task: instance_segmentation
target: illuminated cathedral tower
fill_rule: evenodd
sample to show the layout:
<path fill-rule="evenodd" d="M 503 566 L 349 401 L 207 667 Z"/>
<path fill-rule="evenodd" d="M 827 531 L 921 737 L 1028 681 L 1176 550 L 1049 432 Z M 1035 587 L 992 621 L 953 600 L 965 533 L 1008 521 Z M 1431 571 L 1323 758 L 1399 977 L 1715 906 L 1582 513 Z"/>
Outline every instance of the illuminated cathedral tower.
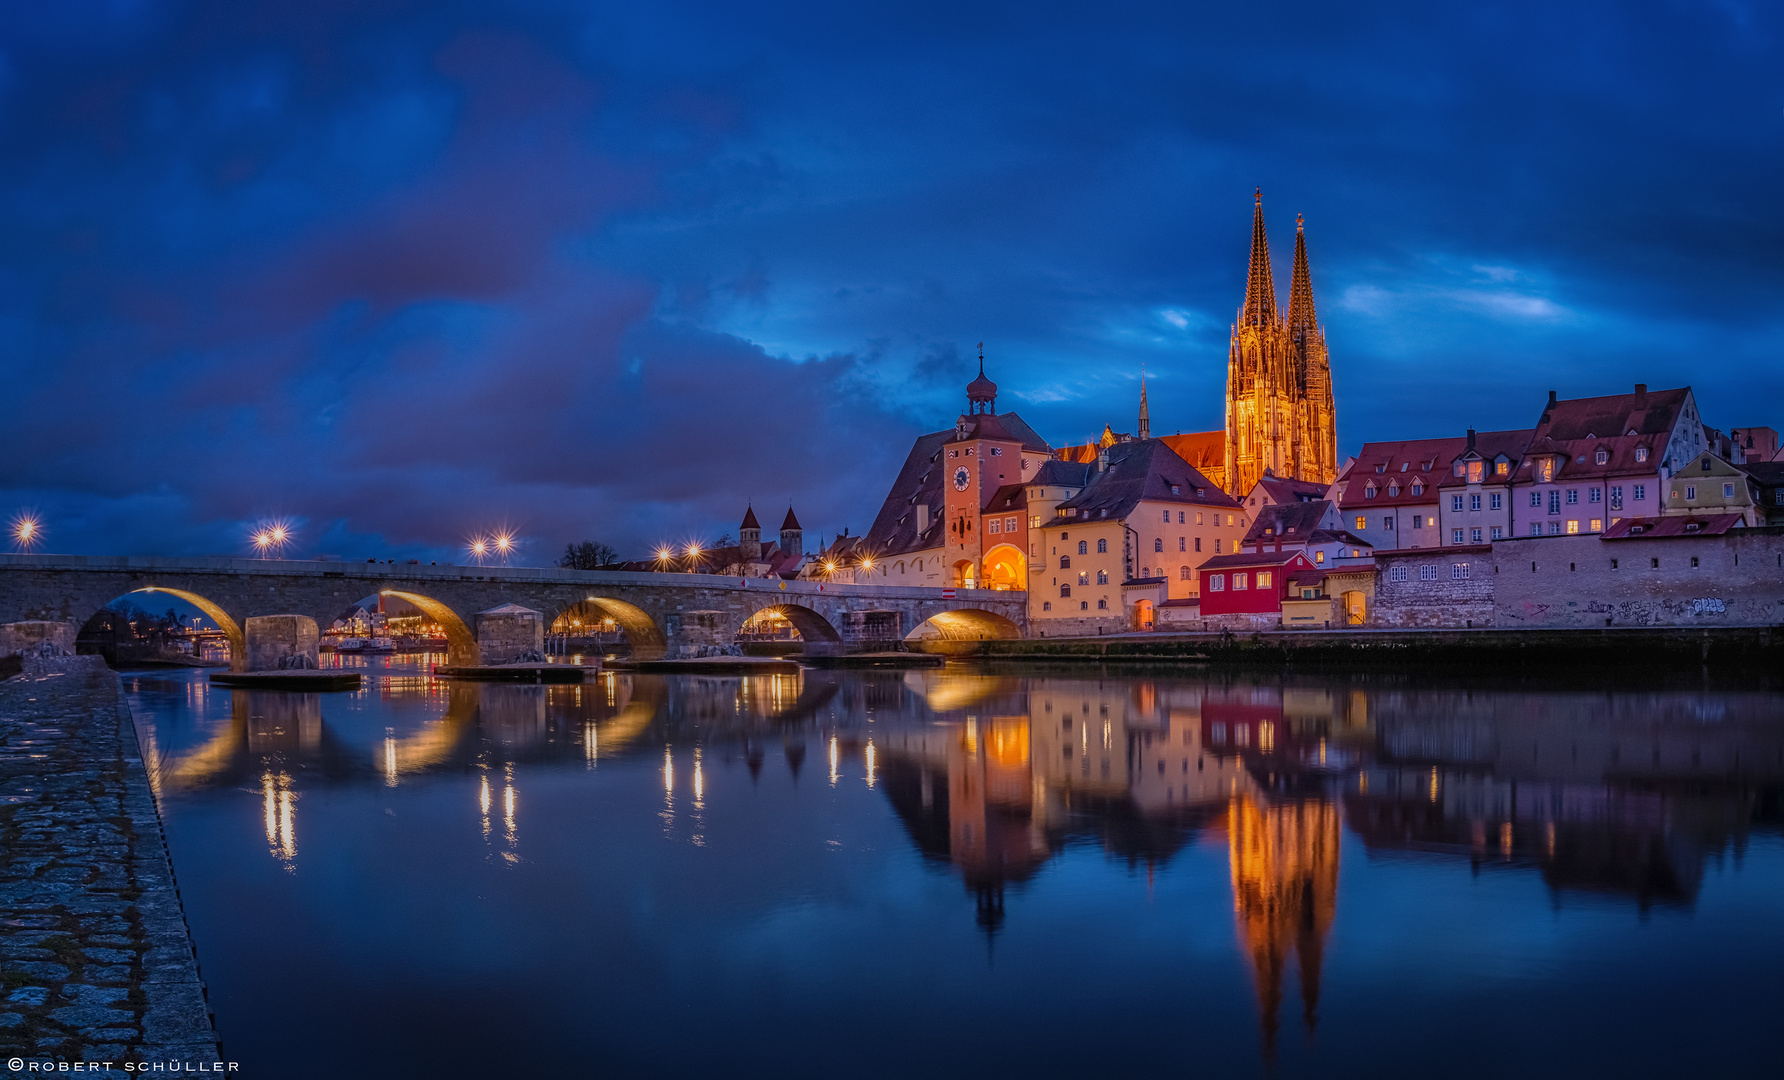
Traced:
<path fill-rule="evenodd" d="M 1259 190 L 1256 195 L 1253 234 L 1245 298 L 1232 331 L 1226 405 L 1226 486 L 1229 493 L 1243 498 L 1268 469 L 1274 476 L 1329 483 L 1336 478 L 1335 417 L 1329 361 L 1323 331 L 1317 324 L 1301 219 L 1297 216 L 1297 234 L 1289 309 L 1285 319 L 1277 306 Z"/>

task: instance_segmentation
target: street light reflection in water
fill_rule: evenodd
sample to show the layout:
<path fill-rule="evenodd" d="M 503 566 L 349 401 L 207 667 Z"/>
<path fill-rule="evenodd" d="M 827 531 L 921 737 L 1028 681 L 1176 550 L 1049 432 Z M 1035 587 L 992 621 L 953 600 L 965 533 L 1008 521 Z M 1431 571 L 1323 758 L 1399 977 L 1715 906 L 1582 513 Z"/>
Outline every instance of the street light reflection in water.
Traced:
<path fill-rule="evenodd" d="M 221 1032 L 263 1076 L 302 1076 L 321 1061 L 286 1038 L 295 1021 L 330 1049 L 364 1055 L 379 1076 L 423 1075 L 428 1067 L 496 1067 L 520 1040 L 542 1066 L 652 1058 L 659 1075 L 710 1073 L 752 1032 L 870 1010 L 879 1019 L 868 1075 L 1095 1074 L 1100 1057 L 1050 1037 L 1061 1009 L 1134 1048 L 1134 1068 L 1177 1063 L 1172 1040 L 1137 1039 L 1132 1003 L 1171 1011 L 1210 1069 L 1359 1071 L 1379 1061 L 1382 1016 L 1409 1050 L 1442 1055 L 1443 1015 L 1490 1015 L 1525 1032 L 1523 1047 L 1446 1057 L 1447 1076 L 1645 1071 L 1749 1072 L 1770 1053 L 1763 1027 L 1689 989 L 1715 979 L 1723 999 L 1775 1007 L 1784 936 L 1773 898 L 1784 885 L 1784 697 L 1775 685 L 1521 683 L 1514 689 L 1266 674 L 1170 678 L 1000 674 L 951 668 L 903 674 L 806 671 L 771 681 L 603 672 L 598 689 L 436 683 L 408 672 L 338 696 L 190 692 L 187 675 L 126 677 Z M 448 1020 L 453 1051 L 362 1035 L 355 1010 L 412 997 Z M 968 1008 L 1001 1034 L 961 1043 L 939 1064 L 927 1034 Z M 511 1010 L 499 1036 L 475 1021 L 472 1003 L 493 978 Z M 818 1056 L 775 1061 L 779 1075 L 824 1075 Z M 801 778 L 811 741 L 825 745 L 827 776 Z M 528 857 L 519 850 L 520 787 L 527 787 Z M 1633 1025 L 1649 1033 L 1639 1049 L 1615 1037 Z M 296 813 L 305 811 L 305 860 L 297 861 Z M 242 861 L 244 849 L 263 844 L 274 858 Z"/>

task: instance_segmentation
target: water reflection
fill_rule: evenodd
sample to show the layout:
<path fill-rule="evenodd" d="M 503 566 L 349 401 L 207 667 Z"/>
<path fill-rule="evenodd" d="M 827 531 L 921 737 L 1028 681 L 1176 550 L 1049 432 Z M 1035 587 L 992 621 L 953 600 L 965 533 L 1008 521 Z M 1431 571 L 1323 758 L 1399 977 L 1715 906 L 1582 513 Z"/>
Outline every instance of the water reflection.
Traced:
<path fill-rule="evenodd" d="M 566 776 L 588 785 L 619 783 L 627 765 L 650 775 L 658 841 L 704 851 L 729 823 L 731 843 L 768 849 L 781 842 L 761 819 L 745 817 L 744 790 L 772 781 L 797 787 L 809 744 L 820 743 L 827 760 L 826 801 L 798 802 L 800 814 L 831 814 L 843 792 L 862 792 L 929 867 L 964 886 L 960 912 L 991 938 L 1011 932 L 1048 869 L 1080 849 L 1099 852 L 1144 888 L 1192 849 L 1223 853 L 1232 913 L 1231 947 L 1249 974 L 1264 1056 L 1276 1054 L 1286 999 L 1300 995 L 1300 1028 L 1315 1031 L 1335 927 L 1358 900 L 1339 901 L 1341 854 L 1349 843 L 1355 875 L 1391 856 L 1469 875 L 1522 873 L 1542 883 L 1553 906 L 1575 897 L 1689 912 L 1703 891 L 1705 865 L 1730 850 L 1740 858 L 1754 830 L 1779 831 L 1784 738 L 1777 690 L 1654 685 L 1635 692 L 1541 686 L 1507 691 L 1354 678 L 1031 676 L 952 668 L 905 674 L 820 672 L 746 678 L 658 676 L 608 672 L 586 686 L 453 685 L 405 671 L 372 680 L 356 694 L 221 693 L 192 682 L 143 676 L 129 680 L 158 792 L 170 801 L 254 789 L 267 852 L 289 873 L 298 874 L 297 809 L 330 790 L 379 789 L 395 799 L 420 784 L 452 784 L 461 813 L 474 799 L 479 842 L 503 873 L 522 866 L 521 817 L 527 812 L 528 860 L 540 860 L 566 825 L 539 808 L 561 797 Z M 306 827 L 306 861 L 341 840 L 338 823 Z M 441 818 L 431 827 L 471 835 L 465 819 Z"/>

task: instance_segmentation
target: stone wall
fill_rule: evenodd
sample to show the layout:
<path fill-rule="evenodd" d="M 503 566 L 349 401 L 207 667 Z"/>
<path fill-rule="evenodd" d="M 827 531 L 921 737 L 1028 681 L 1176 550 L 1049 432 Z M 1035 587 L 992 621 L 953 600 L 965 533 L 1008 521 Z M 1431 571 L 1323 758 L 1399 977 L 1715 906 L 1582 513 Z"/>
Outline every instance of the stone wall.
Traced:
<path fill-rule="evenodd" d="M 1494 619 L 1497 627 L 1727 626 L 1784 624 L 1784 528 L 1740 529 L 1721 536 L 1690 536 L 1605 540 L 1586 535 L 1518 539 L 1494 544 Z"/>
<path fill-rule="evenodd" d="M 40 620 L 30 620 L 0 625 L 0 657 L 24 655 L 29 652 L 39 652 L 46 641 L 56 654 L 74 654 L 79 625 L 71 622 Z"/>
<path fill-rule="evenodd" d="M 540 612 L 510 604 L 476 614 L 476 636 L 483 663 L 493 665 L 532 660 L 543 654 L 543 618 Z"/>
<path fill-rule="evenodd" d="M 1100 616 L 1088 615 L 1077 617 L 1048 618 L 1043 621 L 1038 619 L 1033 625 L 1033 633 L 1037 636 L 1062 638 L 1095 636 L 1124 633 L 1131 629 L 1126 619 L 1118 612 L 1105 612 Z"/>
<path fill-rule="evenodd" d="M 1493 547 L 1462 548 L 1410 549 L 1375 553 L 1379 570 L 1367 626 L 1390 628 L 1479 628 L 1493 626 L 1495 581 Z M 1403 571 L 1405 580 L 1395 580 L 1395 573 Z"/>

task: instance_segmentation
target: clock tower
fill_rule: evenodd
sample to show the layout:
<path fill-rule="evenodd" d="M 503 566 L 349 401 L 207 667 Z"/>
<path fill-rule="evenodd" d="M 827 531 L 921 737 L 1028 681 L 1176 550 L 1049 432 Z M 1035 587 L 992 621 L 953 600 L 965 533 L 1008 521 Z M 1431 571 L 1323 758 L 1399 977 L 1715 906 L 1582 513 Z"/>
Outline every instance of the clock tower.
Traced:
<path fill-rule="evenodd" d="M 959 417 L 951 437 L 939 448 L 935 465 L 942 471 L 946 581 L 958 587 L 1027 588 L 1026 573 L 1011 568 L 1025 565 L 1027 519 L 1023 483 L 1037 472 L 1047 455 L 1024 452 L 1024 439 L 1009 428 L 995 412 L 996 385 L 984 375 L 982 352 L 979 374 L 967 388 L 968 412 Z M 987 566 L 986 554 L 1004 548 L 992 561 L 997 565 Z"/>

